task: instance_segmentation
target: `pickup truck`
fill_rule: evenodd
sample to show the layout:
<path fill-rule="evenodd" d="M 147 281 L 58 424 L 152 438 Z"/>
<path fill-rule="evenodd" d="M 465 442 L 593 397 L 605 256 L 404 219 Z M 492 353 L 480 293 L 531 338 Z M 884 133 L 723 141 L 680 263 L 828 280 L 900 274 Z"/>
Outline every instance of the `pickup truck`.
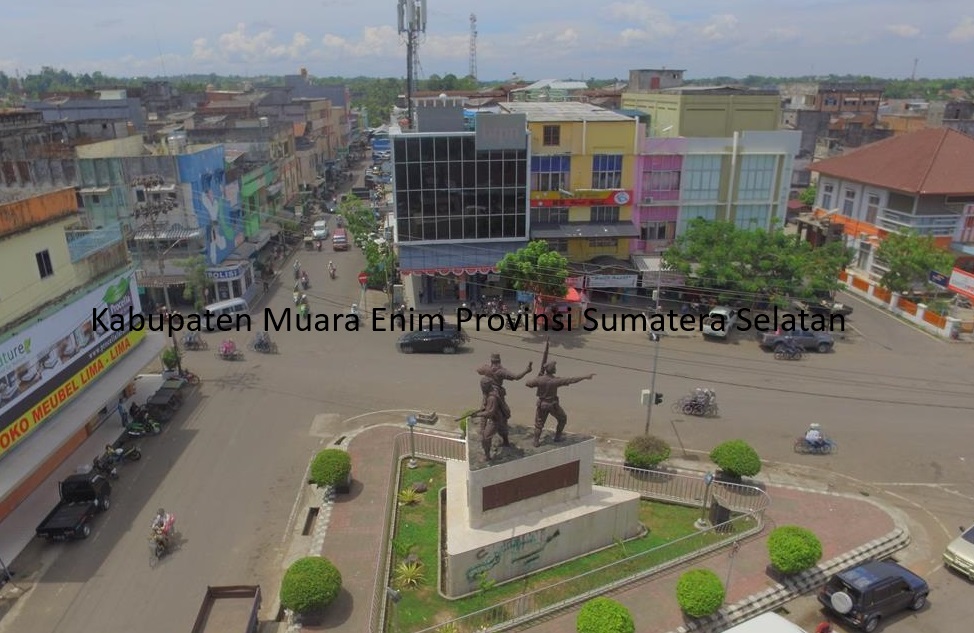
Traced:
<path fill-rule="evenodd" d="M 797 311 L 802 311 L 808 314 L 816 315 L 820 315 L 828 317 L 833 316 L 840 316 L 844 317 L 850 315 L 853 311 L 852 306 L 827 300 L 813 301 L 806 302 L 797 300 L 793 302 L 792 307 Z"/>
<path fill-rule="evenodd" d="M 191 633 L 256 633 L 259 625 L 258 614 L 261 603 L 261 593 L 260 586 L 208 586 L 203 602 Z"/>
<path fill-rule="evenodd" d="M 783 350 L 789 343 L 793 343 L 805 350 L 815 350 L 821 353 L 828 353 L 834 348 L 834 338 L 830 333 L 810 330 L 803 330 L 785 331 L 780 329 L 775 332 L 764 334 L 761 340 L 761 347 L 778 351 Z"/>
<path fill-rule="evenodd" d="M 737 311 L 731 308 L 723 306 L 717 306 L 712 309 L 704 320 L 702 327 L 702 333 L 704 337 L 722 338 L 727 339 L 730 333 L 736 326 L 738 319 L 738 315 Z"/>
<path fill-rule="evenodd" d="M 37 536 L 56 541 L 86 538 L 90 533 L 89 521 L 98 513 L 107 510 L 110 506 L 111 487 L 107 477 L 93 472 L 73 475 L 59 483 L 60 502 L 36 528 Z"/>

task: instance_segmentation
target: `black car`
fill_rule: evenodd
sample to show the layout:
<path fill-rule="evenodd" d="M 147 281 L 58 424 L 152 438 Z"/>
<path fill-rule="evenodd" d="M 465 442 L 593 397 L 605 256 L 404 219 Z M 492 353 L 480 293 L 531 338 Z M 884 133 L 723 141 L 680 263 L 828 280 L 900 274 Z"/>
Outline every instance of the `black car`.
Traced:
<path fill-rule="evenodd" d="M 853 625 L 869 633 L 874 632 L 883 618 L 906 609 L 918 611 L 925 606 L 930 587 L 922 578 L 896 563 L 881 561 L 873 561 L 840 572 L 832 576 L 820 592 L 818 598 L 823 605 Z"/>
<path fill-rule="evenodd" d="M 398 339 L 397 346 L 402 353 L 427 352 L 437 352 L 449 354 L 454 353 L 468 341 L 468 337 L 463 331 L 453 328 L 445 328 L 442 332 L 438 329 L 414 331 L 404 334 Z"/>

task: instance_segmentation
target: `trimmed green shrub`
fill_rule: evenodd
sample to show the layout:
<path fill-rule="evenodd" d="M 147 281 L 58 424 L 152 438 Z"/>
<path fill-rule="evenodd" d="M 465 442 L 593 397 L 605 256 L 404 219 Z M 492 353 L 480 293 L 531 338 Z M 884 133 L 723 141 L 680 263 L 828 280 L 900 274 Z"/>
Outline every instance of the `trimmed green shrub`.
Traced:
<path fill-rule="evenodd" d="M 322 611 L 335 600 L 342 586 L 342 578 L 338 569 L 328 560 L 322 557 L 305 557 L 294 562 L 286 571 L 281 583 L 280 602 L 282 607 L 299 614 L 309 614 Z"/>
<path fill-rule="evenodd" d="M 178 350 L 174 347 L 166 347 L 161 354 L 161 360 L 166 369 L 171 370 L 175 369 L 181 359 Z"/>
<path fill-rule="evenodd" d="M 817 564 L 823 554 L 821 542 L 814 533 L 807 529 L 799 526 L 782 526 L 773 530 L 768 537 L 767 546 L 771 563 L 776 570 L 786 574 L 794 574 L 810 568 Z"/>
<path fill-rule="evenodd" d="M 643 435 L 634 438 L 627 443 L 624 453 L 625 464 L 634 468 L 647 469 L 653 468 L 670 457 L 671 451 L 669 444 L 661 438 L 651 435 Z"/>
<path fill-rule="evenodd" d="M 686 615 L 693 617 L 705 617 L 713 614 L 722 606 L 725 596 L 725 589 L 720 578 L 712 571 L 708 569 L 695 569 L 683 573 L 679 578 L 676 589 L 678 604 Z"/>
<path fill-rule="evenodd" d="M 724 473 L 736 477 L 754 477 L 761 469 L 761 461 L 755 450 L 743 440 L 730 440 L 715 447 L 710 454 L 710 458 Z"/>
<path fill-rule="evenodd" d="M 617 601 L 602 597 L 598 597 L 585 602 L 578 614 L 576 621 L 576 627 L 577 633 L 635 633 L 634 621 L 628 609 Z"/>
<path fill-rule="evenodd" d="M 336 487 L 344 485 L 347 481 L 351 468 L 351 462 L 349 454 L 344 450 L 330 448 L 320 451 L 315 457 L 311 466 L 310 481 L 318 486 L 331 486 Z"/>

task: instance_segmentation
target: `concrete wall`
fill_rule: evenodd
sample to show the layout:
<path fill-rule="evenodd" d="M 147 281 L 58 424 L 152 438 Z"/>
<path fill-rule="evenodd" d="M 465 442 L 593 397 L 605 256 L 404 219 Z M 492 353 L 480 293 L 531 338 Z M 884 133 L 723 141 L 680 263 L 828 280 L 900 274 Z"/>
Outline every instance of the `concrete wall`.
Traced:
<path fill-rule="evenodd" d="M 140 134 L 128 137 L 77 146 L 75 149 L 78 159 L 138 156 L 144 153 L 143 138 Z"/>
<path fill-rule="evenodd" d="M 532 455 L 510 462 L 470 471 L 467 481 L 467 490 L 469 525 L 475 529 L 507 520 L 554 505 L 582 497 L 591 493 L 595 438 Z M 579 483 L 574 486 L 557 490 L 485 512 L 481 510 L 483 488 L 576 461 L 579 461 Z"/>

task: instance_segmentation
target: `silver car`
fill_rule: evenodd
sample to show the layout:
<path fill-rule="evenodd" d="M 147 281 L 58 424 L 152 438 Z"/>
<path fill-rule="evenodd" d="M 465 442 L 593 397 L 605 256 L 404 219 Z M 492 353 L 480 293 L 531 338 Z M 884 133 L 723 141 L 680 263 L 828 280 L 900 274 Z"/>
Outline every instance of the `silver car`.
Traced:
<path fill-rule="evenodd" d="M 974 526 L 971 526 L 958 537 L 948 544 L 943 556 L 945 566 L 949 567 L 966 576 L 974 583 Z"/>

